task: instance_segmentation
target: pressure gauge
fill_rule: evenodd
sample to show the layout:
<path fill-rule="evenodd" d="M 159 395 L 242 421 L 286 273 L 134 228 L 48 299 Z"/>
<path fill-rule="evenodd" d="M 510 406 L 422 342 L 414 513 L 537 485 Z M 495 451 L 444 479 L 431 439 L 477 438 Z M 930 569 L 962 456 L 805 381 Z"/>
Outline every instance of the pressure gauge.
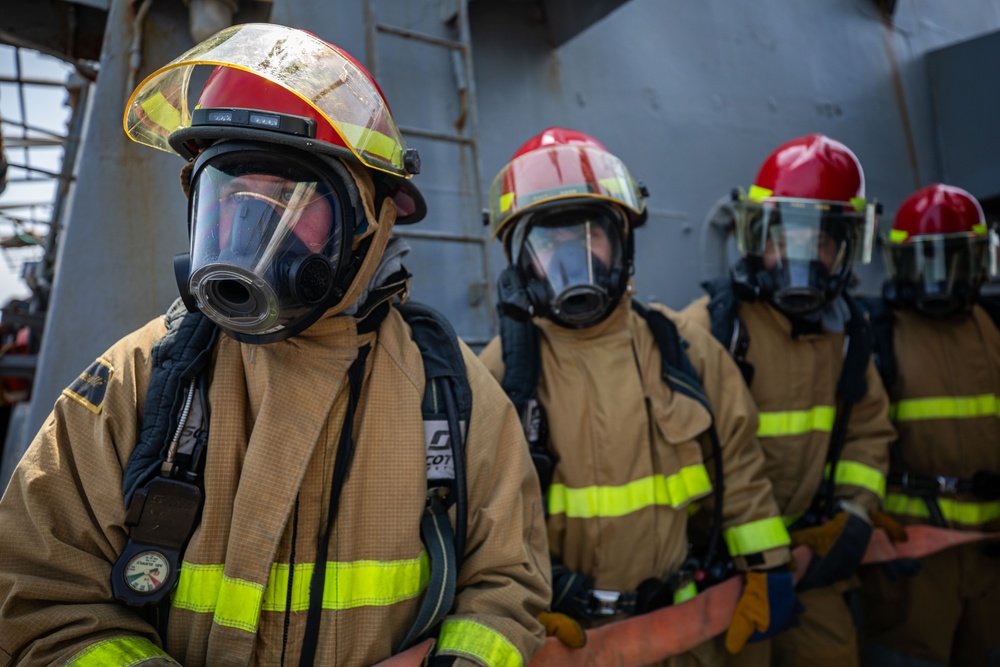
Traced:
<path fill-rule="evenodd" d="M 124 573 L 125 581 L 129 588 L 138 593 L 145 594 L 151 594 L 160 589 L 169 578 L 171 569 L 169 562 L 164 554 L 153 550 L 146 550 L 137 554 L 128 561 Z"/>

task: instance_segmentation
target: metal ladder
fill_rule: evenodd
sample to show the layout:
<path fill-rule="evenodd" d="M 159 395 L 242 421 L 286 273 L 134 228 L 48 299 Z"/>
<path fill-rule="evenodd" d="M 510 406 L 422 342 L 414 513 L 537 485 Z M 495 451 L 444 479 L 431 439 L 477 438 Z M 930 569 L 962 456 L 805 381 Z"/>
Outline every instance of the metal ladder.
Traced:
<path fill-rule="evenodd" d="M 471 171 L 474 193 L 464 193 L 466 200 L 474 202 L 475 210 L 469 212 L 471 221 L 479 220 L 484 209 L 482 176 L 480 166 L 478 113 L 475 87 L 467 0 L 454 0 L 454 12 L 442 20 L 451 32 L 453 39 L 445 39 L 406 28 L 380 23 L 375 8 L 376 0 L 364 0 L 365 40 L 367 66 L 375 81 L 379 80 L 378 67 L 377 38 L 379 33 L 416 41 L 450 50 L 452 55 L 452 68 L 463 122 L 457 122 L 458 131 L 453 134 L 415 127 L 398 126 L 403 135 L 460 145 L 460 150 L 469 150 L 471 159 L 463 162 Z M 403 238 L 476 245 L 480 248 L 482 277 L 479 289 L 471 290 L 470 299 L 473 306 L 478 305 L 476 299 L 490 299 L 493 293 L 493 277 L 490 269 L 488 231 L 481 235 L 459 234 L 441 231 L 417 231 L 396 227 L 394 234 Z M 491 307 L 487 307 L 491 335 L 497 331 L 498 325 L 496 311 Z M 490 339 L 480 340 L 463 337 L 464 342 L 473 347 L 484 346 Z M 458 179 L 468 183 L 470 179 Z"/>

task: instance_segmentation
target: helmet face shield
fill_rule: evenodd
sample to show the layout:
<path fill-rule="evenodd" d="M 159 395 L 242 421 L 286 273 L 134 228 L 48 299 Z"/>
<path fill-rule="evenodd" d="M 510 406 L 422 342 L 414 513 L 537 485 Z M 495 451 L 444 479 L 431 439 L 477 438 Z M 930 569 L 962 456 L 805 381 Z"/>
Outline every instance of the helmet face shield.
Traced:
<path fill-rule="evenodd" d="M 858 211 L 842 203 L 810 200 L 774 199 L 761 202 L 742 200 L 737 205 L 736 227 L 738 247 L 757 272 L 759 281 L 765 283 L 766 291 L 777 307 L 793 316 L 817 311 L 838 294 L 848 279 L 856 255 L 865 245 L 866 216 L 864 209 Z"/>
<path fill-rule="evenodd" d="M 623 162 L 610 153 L 593 147 L 576 145 L 553 145 L 521 155 L 506 165 L 495 178 L 489 191 L 489 219 L 495 237 L 501 233 L 506 224 L 519 214 L 534 206 L 560 199 L 589 197 L 617 204 L 635 216 L 640 216 L 645 210 L 645 197 Z"/>
<path fill-rule="evenodd" d="M 308 161 L 273 152 L 240 150 L 229 152 L 208 151 L 196 171 L 191 188 L 191 272 L 189 290 L 207 316 L 224 328 L 240 334 L 267 335 L 284 329 L 327 307 L 345 253 L 345 235 L 353 233 L 353 208 L 344 204 L 343 188 L 331 174 Z"/>
<path fill-rule="evenodd" d="M 622 277 L 626 272 L 621 228 L 625 222 L 617 212 L 609 207 L 581 206 L 541 215 L 544 211 L 524 216 L 512 232 L 511 246 L 512 262 L 527 283 L 534 283 L 532 292 L 538 300 L 543 300 L 538 310 L 563 326 L 578 328 L 590 326 L 604 319 L 614 307 L 622 295 Z"/>
<path fill-rule="evenodd" d="M 931 316 L 946 316 L 966 309 L 975 298 L 981 285 L 995 273 L 994 246 L 989 235 L 957 234 L 912 236 L 902 243 L 884 242 L 883 254 L 889 279 L 905 292 L 915 308 Z"/>
<path fill-rule="evenodd" d="M 380 92 L 366 73 L 342 51 L 308 33 L 276 24 L 247 24 L 226 28 L 147 77 L 130 96 L 123 121 L 126 134 L 139 143 L 173 153 L 169 138 L 174 132 L 192 126 L 192 116 L 188 101 L 189 84 L 195 67 L 200 65 L 221 66 L 253 73 L 280 86 L 302 100 L 333 128 L 343 144 L 363 165 L 404 178 L 411 174 L 406 164 L 407 147 Z M 258 121 L 266 129 L 274 119 L 262 112 Z M 260 103 L 266 109 L 267 99 Z"/>

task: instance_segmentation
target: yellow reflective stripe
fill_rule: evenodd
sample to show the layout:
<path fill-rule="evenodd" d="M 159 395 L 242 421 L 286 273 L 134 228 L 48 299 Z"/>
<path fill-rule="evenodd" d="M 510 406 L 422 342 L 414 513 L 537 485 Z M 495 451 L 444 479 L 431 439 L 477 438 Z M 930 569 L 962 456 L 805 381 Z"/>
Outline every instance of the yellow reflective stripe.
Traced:
<path fill-rule="evenodd" d="M 773 192 L 772 190 L 755 185 L 752 185 L 749 189 L 747 197 L 753 202 L 760 202 L 772 196 Z"/>
<path fill-rule="evenodd" d="M 805 514 L 801 512 L 782 516 L 781 519 L 786 528 L 790 526 L 800 519 L 803 515 Z"/>
<path fill-rule="evenodd" d="M 982 395 L 959 397 L 934 397 L 902 400 L 890 406 L 890 418 L 896 421 L 913 421 L 931 419 L 955 419 L 989 417 L 1000 417 L 1000 397 L 993 394 L 982 394 Z"/>
<path fill-rule="evenodd" d="M 396 140 L 389 136 L 376 130 L 360 125 L 339 121 L 331 124 L 342 132 L 348 146 L 356 147 L 363 152 L 379 157 L 397 166 L 401 165 L 402 148 Z"/>
<path fill-rule="evenodd" d="M 801 435 L 812 431 L 831 432 L 835 417 L 835 408 L 831 406 L 817 406 L 807 410 L 776 412 L 760 412 L 759 416 L 758 437 L 775 437 L 795 435 Z"/>
<path fill-rule="evenodd" d="M 784 523 L 779 516 L 751 522 L 724 530 L 723 535 L 728 547 L 731 556 L 738 556 L 762 552 L 771 549 L 789 545 L 790 539 Z"/>
<path fill-rule="evenodd" d="M 473 657 L 489 667 L 522 667 L 523 659 L 517 648 L 503 635 L 489 627 L 467 619 L 450 619 L 443 622 L 436 649 L 437 653 L 461 654 Z"/>
<path fill-rule="evenodd" d="M 908 238 L 909 234 L 906 230 L 891 229 L 889 236 L 890 241 L 896 243 L 902 243 Z"/>
<path fill-rule="evenodd" d="M 938 498 L 937 502 L 945 519 L 951 522 L 971 526 L 985 524 L 1000 517 L 1000 501 L 978 502 L 963 502 L 948 498 Z M 882 509 L 887 512 L 898 515 L 922 518 L 930 518 L 930 513 L 924 500 L 897 493 L 888 493 L 883 503 Z"/>
<path fill-rule="evenodd" d="M 236 628 L 252 633 L 256 632 L 258 625 L 264 591 L 264 586 L 249 581 L 233 578 L 223 575 L 216 608 L 214 614 L 213 623 L 222 626 Z"/>
<path fill-rule="evenodd" d="M 309 588 L 315 564 L 307 563 L 295 565 L 291 593 L 289 597 L 289 564 L 273 563 L 266 589 L 258 584 L 224 576 L 224 564 L 198 565 L 185 562 L 182 566 L 177 587 L 173 595 L 172 606 L 200 613 L 214 613 L 216 624 L 256 632 L 260 611 L 285 612 L 290 604 L 292 612 L 309 609 Z M 423 550 L 417 558 L 392 561 L 327 562 L 322 609 L 339 610 L 365 606 L 388 606 L 419 596 L 427 586 L 430 576 L 430 565 L 428 553 Z"/>
<path fill-rule="evenodd" d="M 140 105 L 148 119 L 157 125 L 169 131 L 181 125 L 181 114 L 179 110 L 171 104 L 161 92 L 157 92 L 156 94 L 149 98 L 142 101 Z"/>
<path fill-rule="evenodd" d="M 500 196 L 500 209 L 501 213 L 507 212 L 511 207 L 515 197 L 515 193 L 505 193 Z"/>
<path fill-rule="evenodd" d="M 692 599 L 697 596 L 698 592 L 695 582 L 690 581 L 675 591 L 673 598 L 673 603 L 678 604 Z"/>
<path fill-rule="evenodd" d="M 860 211 L 864 210 L 866 206 L 866 202 L 865 198 L 861 197 L 851 197 L 850 201 L 855 211 Z"/>
<path fill-rule="evenodd" d="M 66 667 L 123 667 L 139 665 L 148 660 L 154 659 L 167 660 L 178 665 L 167 653 L 145 638 L 135 637 L 118 637 L 97 642 L 85 648 L 73 656 L 69 661 L 65 663 Z"/>
<path fill-rule="evenodd" d="M 606 193 L 620 194 L 621 193 L 627 192 L 627 182 L 621 177 L 613 177 L 609 178 L 604 178 L 597 180 L 604 189 Z"/>
<path fill-rule="evenodd" d="M 987 226 L 984 224 L 974 224 L 972 228 L 973 233 L 977 235 L 982 235 L 986 234 L 987 230 Z"/>
<path fill-rule="evenodd" d="M 565 514 L 569 518 L 617 517 L 626 515 L 650 506 L 660 505 L 678 507 L 686 502 L 709 493 L 712 487 L 706 470 L 702 464 L 687 467 L 670 476 L 656 475 L 640 479 L 621 486 L 592 486 L 580 488 L 570 488 L 562 484 L 552 484 L 549 491 L 548 507 L 551 515 Z"/>
<path fill-rule="evenodd" d="M 886 482 L 885 475 L 879 470 L 855 461 L 842 460 L 837 463 L 837 470 L 834 485 L 847 484 L 870 490 L 881 498 L 885 496 L 886 488 Z M 829 478 L 830 465 L 824 467 L 824 476 Z"/>

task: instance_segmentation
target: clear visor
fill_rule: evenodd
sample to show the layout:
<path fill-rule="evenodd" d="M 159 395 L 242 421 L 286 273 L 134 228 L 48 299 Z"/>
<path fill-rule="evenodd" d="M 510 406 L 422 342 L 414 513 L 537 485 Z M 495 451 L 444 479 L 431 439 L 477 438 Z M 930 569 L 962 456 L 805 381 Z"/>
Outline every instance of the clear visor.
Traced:
<path fill-rule="evenodd" d="M 558 296 L 574 288 L 594 286 L 606 291 L 609 287 L 613 271 L 623 266 L 623 250 L 612 212 L 583 215 L 570 212 L 534 222 L 528 215 L 517 224 L 512 241 L 512 262 L 520 266 L 523 272 L 547 283 L 553 295 Z"/>
<path fill-rule="evenodd" d="M 645 200 L 637 184 L 622 161 L 610 153 L 586 146 L 560 145 L 528 153 L 510 162 L 495 178 L 489 191 L 489 216 L 494 238 L 498 235 L 507 221 L 531 206 L 562 198 L 596 197 L 615 203 L 638 215 L 645 210 Z"/>
<path fill-rule="evenodd" d="M 348 147 L 363 164 L 374 169 L 407 177 L 403 162 L 406 146 L 380 94 L 368 77 L 340 51 L 319 39 L 288 27 L 272 24 L 248 24 L 226 28 L 147 77 L 132 94 L 126 109 L 124 124 L 126 134 L 136 142 L 172 153 L 168 138 L 174 131 L 192 126 L 188 103 L 188 88 L 193 71 L 197 65 L 225 66 L 251 72 L 278 84 L 301 98 L 328 120 Z"/>
<path fill-rule="evenodd" d="M 237 331 L 258 334 L 280 330 L 292 320 L 309 313 L 325 298 L 340 261 L 344 230 L 341 202 L 326 177 L 302 166 L 290 166 L 286 159 L 258 157 L 250 167 L 245 154 L 224 154 L 212 159 L 199 171 L 192 186 L 191 233 L 191 291 L 201 305 Z"/>
<path fill-rule="evenodd" d="M 883 254 L 888 277 L 895 282 L 924 286 L 924 293 L 951 293 L 957 285 L 979 286 L 986 280 L 996 275 L 996 248 L 987 235 L 946 234 L 942 235 L 914 236 L 903 243 L 894 243 L 885 238 L 883 245 Z"/>
<path fill-rule="evenodd" d="M 736 232 L 738 248 L 742 254 L 759 258 L 764 268 L 769 270 L 793 264 L 819 263 L 829 275 L 837 275 L 849 270 L 855 259 L 865 263 L 865 247 L 869 245 L 865 238 L 869 226 L 865 213 L 839 203 L 802 200 L 771 200 L 764 202 L 741 200 L 736 207 Z"/>

